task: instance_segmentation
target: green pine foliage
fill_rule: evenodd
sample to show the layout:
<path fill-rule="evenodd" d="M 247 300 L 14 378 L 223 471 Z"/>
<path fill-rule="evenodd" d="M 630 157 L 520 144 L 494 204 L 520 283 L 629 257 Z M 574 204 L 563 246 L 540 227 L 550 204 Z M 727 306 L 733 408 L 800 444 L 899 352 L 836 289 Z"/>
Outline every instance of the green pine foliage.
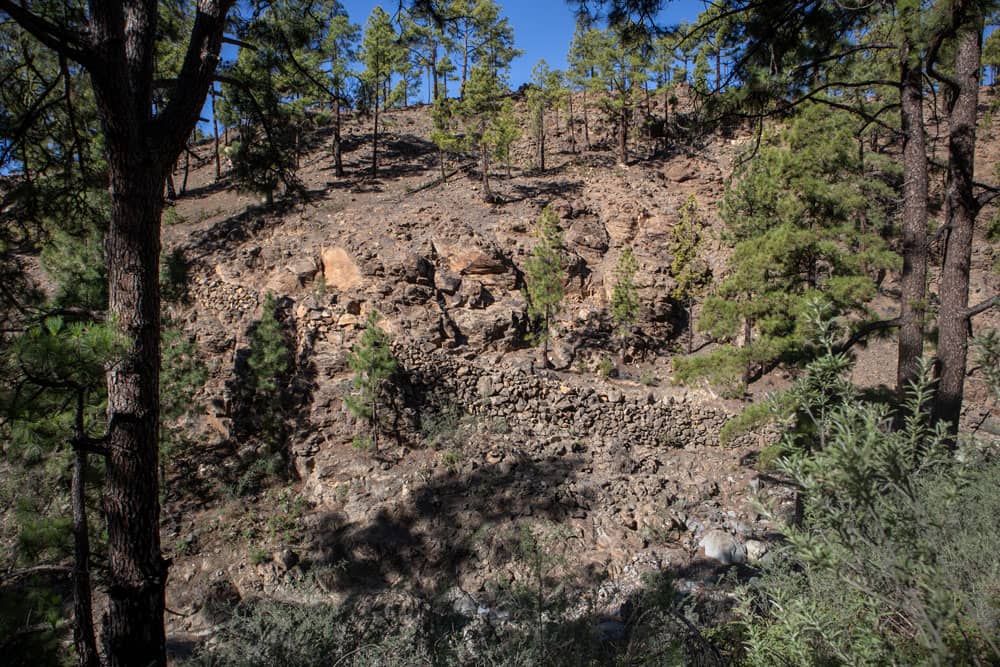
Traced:
<path fill-rule="evenodd" d="M 693 309 L 696 298 L 711 282 L 711 271 L 704 257 L 705 236 L 707 231 L 707 225 L 700 213 L 696 199 L 691 195 L 682 207 L 678 223 L 672 227 L 668 243 L 668 249 L 671 258 L 670 273 L 676 284 L 669 294 L 687 311 L 688 328 L 687 347 L 691 353 L 693 335 Z"/>
<path fill-rule="evenodd" d="M 240 483 L 241 490 L 252 490 L 268 476 L 280 474 L 284 468 L 284 447 L 287 434 L 285 419 L 286 386 L 292 366 L 292 353 L 281 322 L 278 317 L 278 305 L 272 294 L 268 293 L 263 304 L 261 319 L 252 330 L 249 341 L 250 353 L 247 359 L 247 373 L 244 379 L 248 396 L 244 409 L 244 421 L 250 428 L 252 434 L 259 438 L 263 447 L 262 457 L 248 473 L 249 477 Z"/>
<path fill-rule="evenodd" d="M 440 95 L 435 101 L 432 112 L 433 126 L 431 134 L 431 139 L 437 147 L 439 152 L 439 164 L 442 181 L 446 180 L 446 157 L 451 154 L 460 152 L 463 148 L 463 140 L 455 131 L 457 109 L 454 101 Z"/>
<path fill-rule="evenodd" d="M 532 252 L 532 256 L 526 261 L 524 271 L 525 287 L 528 304 L 528 314 L 535 325 L 534 342 L 543 344 L 543 363 L 548 366 L 548 343 L 551 332 L 553 319 L 561 309 L 565 293 L 566 270 L 563 256 L 564 246 L 562 233 L 558 225 L 558 217 L 551 206 L 547 206 L 543 211 L 537 223 L 536 230 L 537 242 Z"/>
<path fill-rule="evenodd" d="M 377 311 L 373 309 L 368 316 L 365 329 L 348 358 L 349 366 L 355 373 L 353 383 L 354 393 L 345 397 L 346 406 L 356 418 L 367 422 L 372 445 L 377 453 L 379 445 L 380 416 L 379 409 L 388 382 L 396 371 L 398 363 L 392 354 L 389 337 L 378 324 L 380 317 Z"/>
<path fill-rule="evenodd" d="M 521 136 L 521 129 L 515 113 L 514 105 L 512 99 L 505 99 L 501 104 L 499 111 L 487 131 L 486 141 L 493 149 L 493 154 L 496 159 L 502 161 L 506 168 L 508 178 L 511 178 L 511 149 L 513 145 Z"/>
<path fill-rule="evenodd" d="M 99 439 L 105 431 L 106 411 L 104 368 L 113 364 L 123 348 L 113 325 L 48 317 L 5 339 L 0 349 L 0 440 L 5 444 L 0 452 L 4 473 L 0 481 L 0 505 L 9 509 L 0 518 L 0 567 L 7 571 L 22 567 L 62 564 L 73 554 L 69 496 L 73 451 L 70 442 L 76 434 L 78 416 L 86 436 Z M 53 587 L 51 577 L 40 577 L 0 588 L 0 636 L 10 638 L 41 621 L 52 626 L 39 634 L 31 633 L 5 647 L 5 659 L 11 664 L 59 664 L 66 651 L 60 644 L 66 634 L 55 624 L 63 617 L 68 591 L 63 586 Z M 85 503 L 93 517 L 99 514 L 100 501 L 94 481 L 102 474 L 101 457 L 89 457 L 85 478 Z M 90 522 L 92 551 L 100 552 L 103 542 L 100 522 Z"/>
<path fill-rule="evenodd" d="M 166 327 L 161 334 L 160 411 L 161 422 L 160 449 L 161 472 L 165 478 L 166 470 L 173 461 L 187 452 L 191 444 L 187 435 L 200 405 L 192 398 L 204 385 L 208 377 L 208 368 L 201 357 L 196 341 L 185 335 L 181 329 Z"/>
<path fill-rule="evenodd" d="M 47 272 L 57 285 L 53 300 L 58 306 L 83 308 L 95 311 L 105 310 L 107 303 L 107 282 L 104 243 L 109 213 L 109 204 L 107 192 L 83 191 L 78 195 L 68 217 L 54 216 L 46 221 L 45 225 L 48 229 L 47 238 L 42 250 L 42 263 Z"/>
<path fill-rule="evenodd" d="M 465 147 L 479 152 L 482 189 L 482 195 L 485 201 L 492 201 L 493 197 L 489 181 L 491 158 L 498 146 L 497 140 L 503 137 L 495 129 L 501 118 L 504 107 L 502 98 L 506 91 L 499 72 L 493 68 L 482 65 L 478 65 L 472 69 L 470 76 L 463 90 L 464 94 L 457 107 L 457 115 L 461 122 L 465 135 Z"/>
<path fill-rule="evenodd" d="M 639 299 L 634 279 L 638 268 L 638 264 L 631 247 L 625 247 L 618 259 L 615 270 L 615 283 L 613 287 L 610 306 L 612 321 L 624 344 L 628 337 L 632 328 L 637 320 L 639 312 Z"/>
<path fill-rule="evenodd" d="M 399 47 L 397 40 L 398 36 L 390 16 L 380 6 L 376 6 L 372 11 L 366 23 L 358 58 L 364 69 L 359 78 L 373 114 L 373 142 L 372 159 L 373 175 L 377 176 L 378 164 L 379 111 L 391 104 L 394 98 L 390 85 L 393 72 L 398 70 L 406 54 Z"/>
<path fill-rule="evenodd" d="M 891 251 L 882 235 L 893 200 L 890 185 L 892 174 L 881 171 L 881 164 L 860 158 L 852 118 L 817 105 L 805 109 L 784 131 L 769 140 L 737 174 L 723 201 L 721 211 L 733 251 L 728 269 L 702 306 L 698 327 L 727 346 L 709 355 L 674 361 L 678 379 L 687 381 L 712 375 L 732 388 L 779 363 L 798 364 L 809 359 L 807 320 L 808 304 L 818 298 L 828 301 L 831 316 L 847 315 L 868 318 L 867 302 L 875 295 L 879 272 L 899 267 L 899 257 Z M 719 369 L 743 369 L 742 376 L 720 377 Z M 732 344 L 741 337 L 741 346 Z"/>

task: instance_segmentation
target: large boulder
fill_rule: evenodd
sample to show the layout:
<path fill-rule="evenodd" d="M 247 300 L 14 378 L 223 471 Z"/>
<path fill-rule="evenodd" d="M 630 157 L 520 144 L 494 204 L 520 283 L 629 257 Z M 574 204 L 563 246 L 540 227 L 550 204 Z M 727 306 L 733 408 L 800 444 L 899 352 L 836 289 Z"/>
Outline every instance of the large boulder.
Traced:
<path fill-rule="evenodd" d="M 328 248 L 323 248 L 321 254 L 324 281 L 327 288 L 344 291 L 360 286 L 363 280 L 361 272 L 356 262 L 344 248 L 335 246 Z"/>
<path fill-rule="evenodd" d="M 426 286 L 433 286 L 435 270 L 432 263 L 425 257 L 407 250 L 387 254 L 383 259 L 386 277 L 396 281 Z"/>
<path fill-rule="evenodd" d="M 508 263 L 498 248 L 484 247 L 473 242 L 461 245 L 452 245 L 435 242 L 434 247 L 436 252 L 446 263 L 450 271 L 456 274 L 480 276 L 494 275 L 506 273 L 509 269 Z"/>
<path fill-rule="evenodd" d="M 608 231 L 596 216 L 585 216 L 575 220 L 566 233 L 566 239 L 567 243 L 580 249 L 584 252 L 591 251 L 602 254 L 608 250 L 610 241 Z"/>

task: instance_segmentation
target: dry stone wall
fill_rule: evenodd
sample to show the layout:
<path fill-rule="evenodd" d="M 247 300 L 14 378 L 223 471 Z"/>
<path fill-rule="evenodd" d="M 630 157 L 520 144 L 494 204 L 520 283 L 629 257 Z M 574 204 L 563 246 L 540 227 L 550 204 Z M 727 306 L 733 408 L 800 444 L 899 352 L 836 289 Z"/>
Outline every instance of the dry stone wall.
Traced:
<path fill-rule="evenodd" d="M 586 439 L 594 439 L 644 447 L 672 447 L 715 446 L 719 445 L 719 432 L 732 414 L 720 406 L 666 396 L 658 397 L 651 391 L 619 388 L 606 381 L 566 380 L 518 367 L 498 365 L 492 368 L 445 353 L 424 351 L 406 347 L 397 347 L 394 352 L 408 375 L 411 385 L 435 394 L 438 400 L 453 401 L 466 412 L 487 419 L 506 421 L 512 428 L 533 430 L 537 432 L 564 432 Z M 747 434 L 732 444 L 739 446 L 757 441 L 757 435 Z"/>

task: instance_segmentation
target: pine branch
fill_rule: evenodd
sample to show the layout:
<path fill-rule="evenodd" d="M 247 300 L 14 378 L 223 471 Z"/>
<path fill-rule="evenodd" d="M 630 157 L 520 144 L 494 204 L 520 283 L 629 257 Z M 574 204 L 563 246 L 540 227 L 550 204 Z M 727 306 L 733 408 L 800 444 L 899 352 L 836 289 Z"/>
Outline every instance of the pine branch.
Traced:
<path fill-rule="evenodd" d="M 48 48 L 75 61 L 88 68 L 93 66 L 96 61 L 89 49 L 88 41 L 83 35 L 64 26 L 60 26 L 53 22 L 31 11 L 21 4 L 17 4 L 9 0 L 0 0 L 0 10 L 5 12 L 25 30 L 31 34 Z"/>

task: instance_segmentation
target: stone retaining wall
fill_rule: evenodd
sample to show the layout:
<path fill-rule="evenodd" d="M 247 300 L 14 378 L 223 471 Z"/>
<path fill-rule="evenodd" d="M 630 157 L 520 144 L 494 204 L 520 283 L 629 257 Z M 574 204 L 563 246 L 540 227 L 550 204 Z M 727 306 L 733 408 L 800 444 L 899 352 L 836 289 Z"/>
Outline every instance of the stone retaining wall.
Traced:
<path fill-rule="evenodd" d="M 616 388 L 612 382 L 599 380 L 568 383 L 557 377 L 509 366 L 487 369 L 476 362 L 463 360 L 444 353 L 431 353 L 401 346 L 393 351 L 414 386 L 436 394 L 436 400 L 454 400 L 465 412 L 489 419 L 504 420 L 512 427 L 528 428 L 538 432 L 567 432 L 580 437 L 620 442 L 629 446 L 657 447 L 718 446 L 720 429 L 733 415 L 724 408 L 692 400 L 680 400 L 667 396 L 658 398 L 652 390 Z M 753 444 L 758 436 L 749 433 L 733 445 Z"/>

